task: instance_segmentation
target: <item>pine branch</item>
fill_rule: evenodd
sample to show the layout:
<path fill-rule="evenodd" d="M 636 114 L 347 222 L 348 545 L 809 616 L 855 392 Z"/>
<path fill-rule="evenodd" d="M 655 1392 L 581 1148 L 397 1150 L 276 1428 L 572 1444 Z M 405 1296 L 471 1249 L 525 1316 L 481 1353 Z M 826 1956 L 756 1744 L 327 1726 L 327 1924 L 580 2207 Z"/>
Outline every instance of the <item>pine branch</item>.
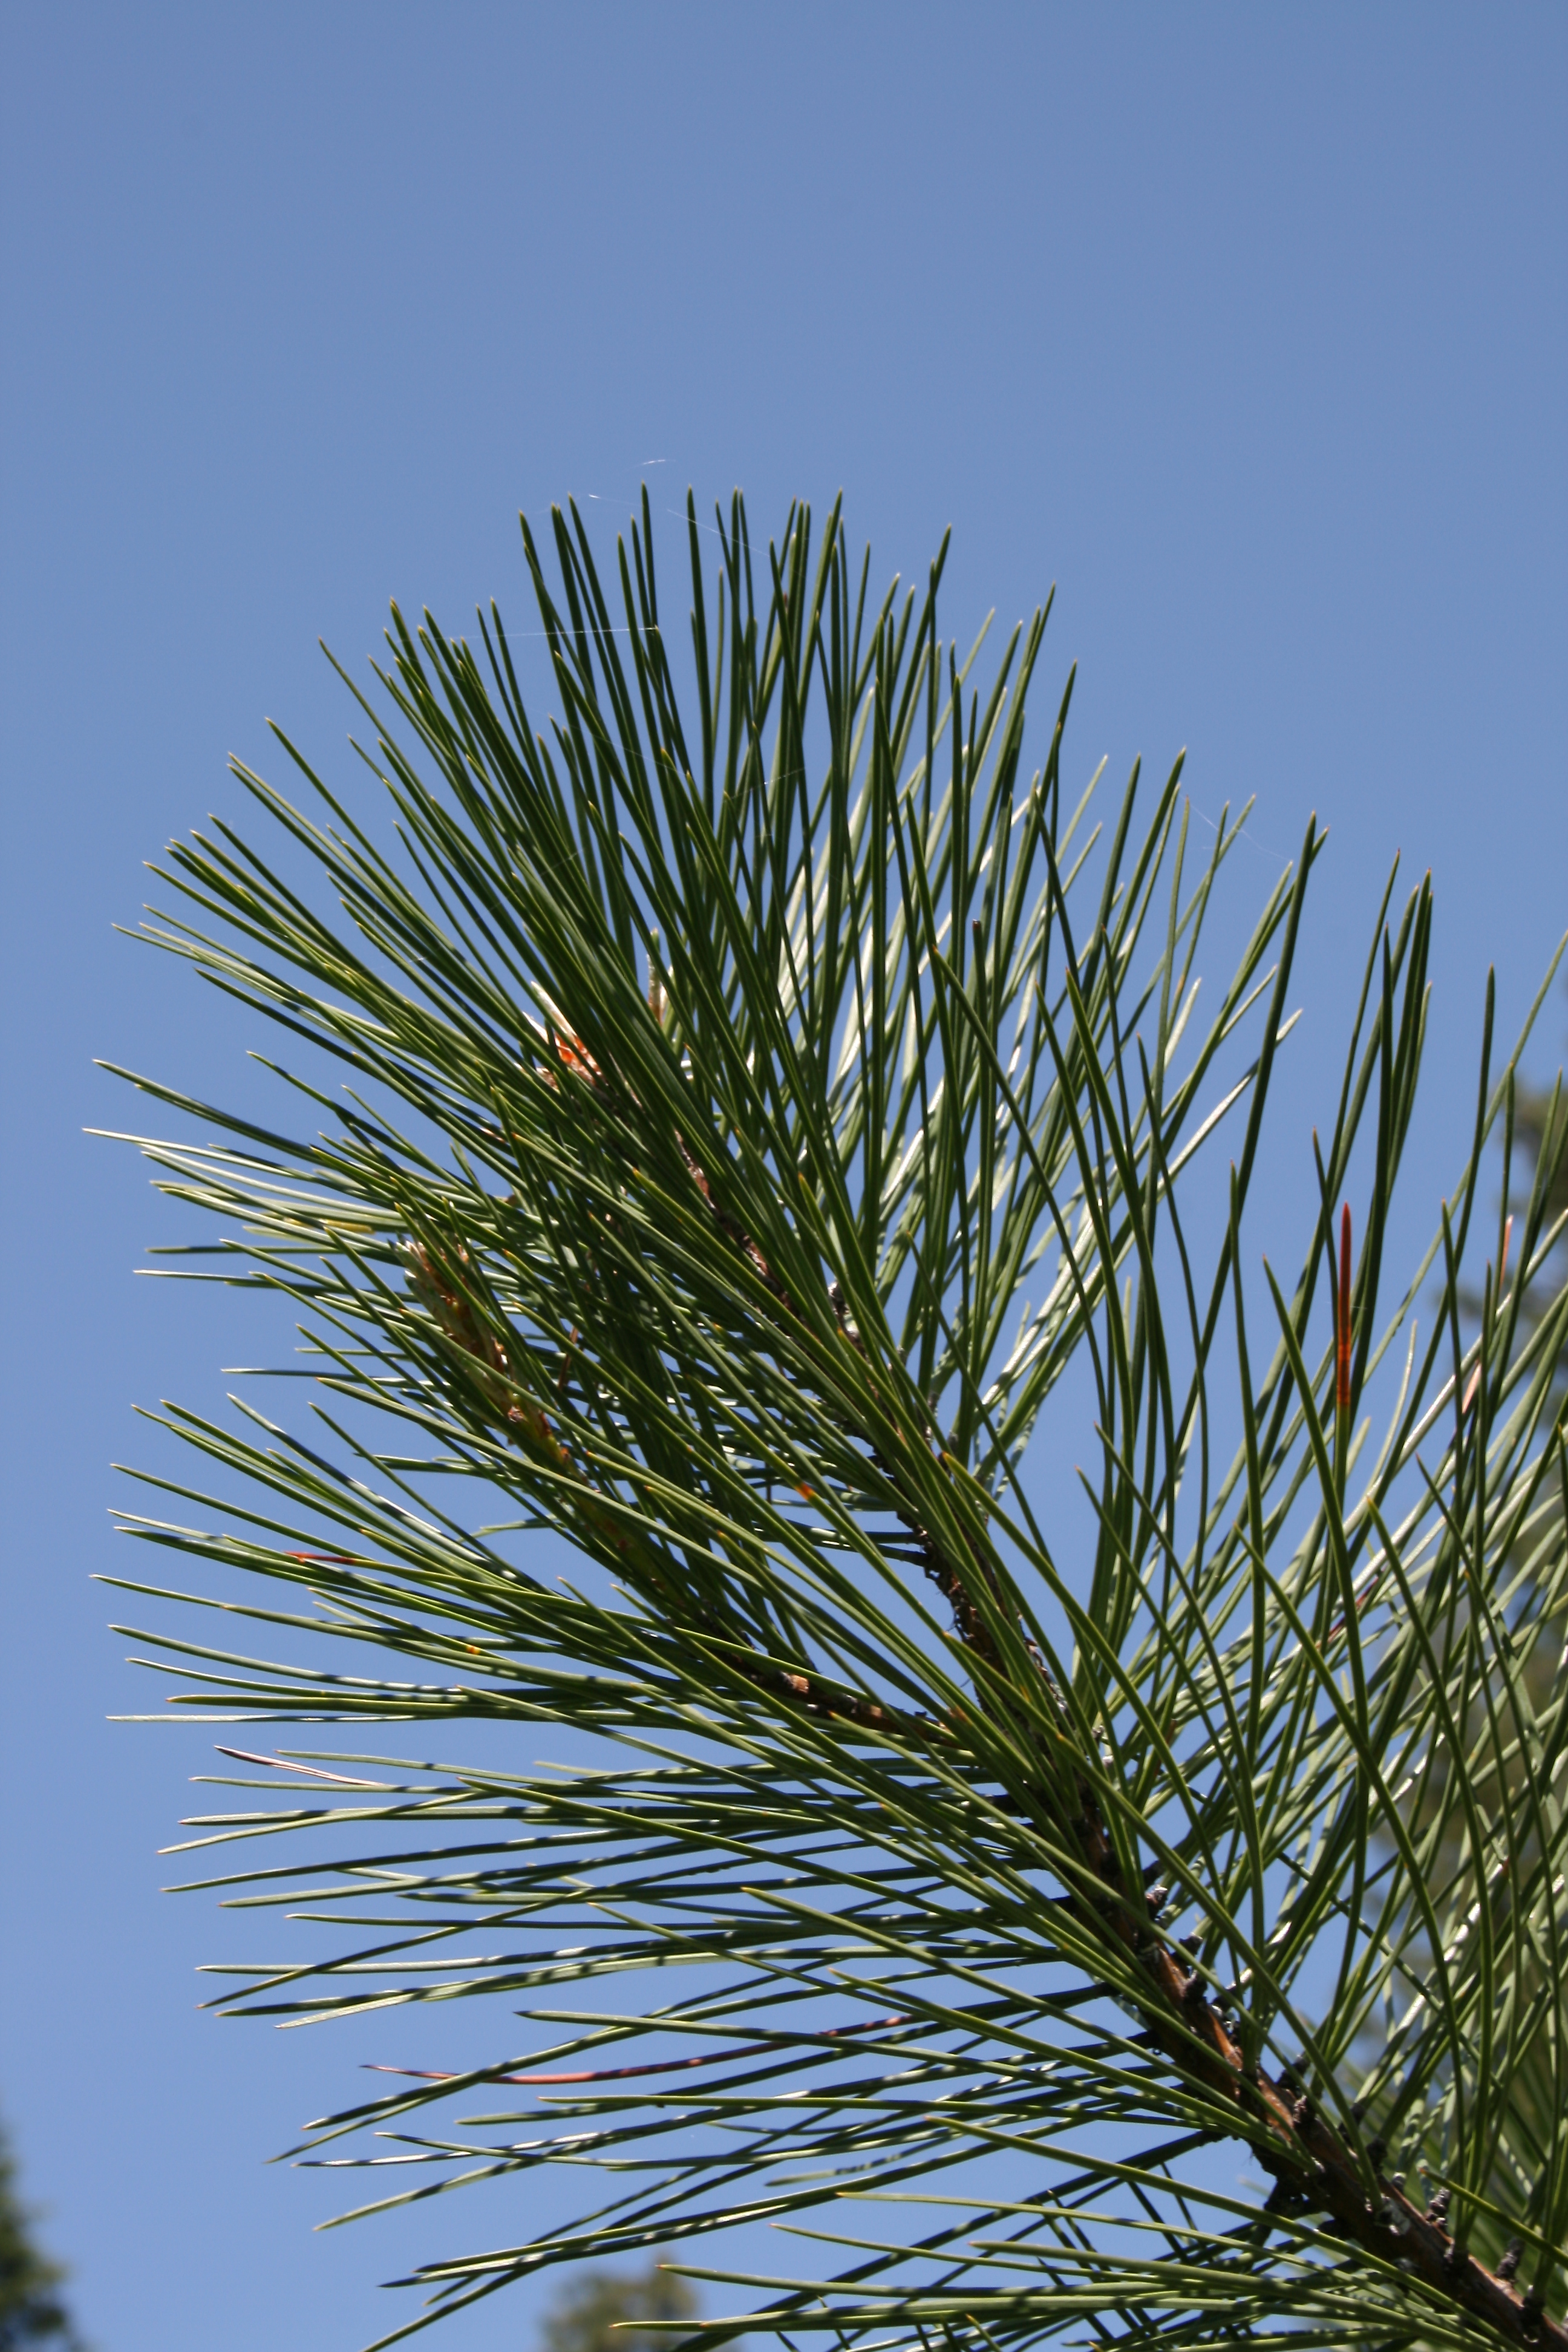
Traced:
<path fill-rule="evenodd" d="M 480 625 L 489 683 L 468 646 L 395 616 L 370 766 L 396 807 L 401 863 L 309 769 L 311 816 L 239 772 L 292 860 L 287 878 L 225 827 L 171 854 L 186 911 L 150 935 L 351 1079 L 338 1111 L 315 1079 L 266 1065 L 310 1106 L 303 1141 L 138 1080 L 219 1141 L 143 1144 L 170 1194 L 227 1223 L 200 1271 L 278 1293 L 301 1317 L 324 1435 L 313 1444 L 242 1403 L 239 1431 L 173 1407 L 164 1419 L 229 1497 L 155 1477 L 226 1531 L 138 1517 L 139 1538 L 264 1581 L 224 1615 L 354 1647 L 348 1674 L 156 1633 L 187 1706 L 247 1719 L 562 1721 L 643 1752 L 637 1767 L 543 1782 L 301 1762 L 310 1803 L 201 1817 L 195 1845 L 363 1822 L 399 1841 L 331 1864 L 239 1869 L 219 1883 L 363 1933 L 336 1958 L 237 1968 L 240 2011 L 310 2017 L 490 1990 L 532 2004 L 636 1969 L 717 1968 L 720 1990 L 638 2014 L 542 2011 L 552 2047 L 462 2077 L 404 2069 L 400 2089 L 312 2128 L 311 2147 L 371 2124 L 405 2138 L 393 2161 L 482 2175 L 555 2159 L 607 2168 L 598 2217 L 420 2272 L 435 2315 L 584 2251 L 686 2243 L 764 2213 L 795 2228 L 845 2194 L 903 2198 L 987 2150 L 1054 2168 L 1034 2199 L 978 2201 L 1005 2243 L 943 2218 L 915 2247 L 855 2239 L 833 2279 L 766 2284 L 763 2326 L 1021 2347 L 1096 2317 L 1128 2343 L 1268 2340 L 1563 2343 L 1545 2304 L 1568 2224 L 1568 2039 L 1556 1902 L 1568 1834 L 1549 1796 L 1568 1735 L 1568 1701 L 1539 1660 L 1568 1602 L 1561 1389 L 1568 1291 L 1548 1276 L 1568 1122 L 1542 1124 L 1533 1185 L 1460 1328 L 1482 1155 L 1513 1124 L 1520 1051 L 1493 1073 L 1490 995 L 1473 1136 L 1426 1258 L 1389 1310 L 1384 1244 L 1426 1040 L 1431 887 L 1381 906 L 1295 1286 L 1267 1276 L 1277 1339 L 1255 1371 L 1241 1241 L 1320 834 L 1270 893 L 1205 1026 L 1196 1023 L 1198 939 L 1240 818 L 1191 874 L 1178 763 L 1136 823 L 1138 769 L 1103 834 L 1060 799 L 1069 678 L 1039 773 L 1025 781 L 1023 719 L 1045 617 L 1014 635 L 985 692 L 936 632 L 937 583 L 870 611 L 835 508 L 816 558 L 805 509 L 761 572 L 735 503 L 712 611 L 689 512 L 697 728 L 687 737 L 659 616 L 647 510 L 621 557 L 617 622 L 578 517 L 554 517 L 558 594 L 524 526 L 559 719 L 534 730 L 499 614 Z M 1086 1559 L 1059 1561 L 1019 1472 L 1031 1432 L 1076 1365 L 1090 1385 L 1098 1463 Z M 501 2115 L 428 2140 L 409 2126 L 434 2099 L 540 2074 L 566 2085 L 560 2142 Z M 1184 1209 L 1226 1123 L 1243 1122 L 1213 1265 L 1198 1264 Z M 594 1563 L 588 1591 L 546 1586 L 513 1558 L 508 1533 L 546 1525 Z M 1265 2204 L 1226 2198 L 1186 2160 L 1222 2137 L 1244 2141 L 1275 2184 Z M 781 2005 L 849 2000 L 879 2015 L 778 2035 Z M 1384 2161 L 1402 2133 L 1438 2185 L 1423 2209 Z M 475 1529 L 445 1496 L 478 1482 L 516 1517 Z M 1344 1212 L 1363 1126 L 1371 1139 L 1359 1259 Z M 1443 1312 L 1420 1347 L 1409 1318 L 1436 1267 Z M 1315 2024 L 1296 1990 L 1310 1964 L 1334 1979 Z M 647 2063 L 595 2063 L 630 2036 L 654 2039 Z"/>

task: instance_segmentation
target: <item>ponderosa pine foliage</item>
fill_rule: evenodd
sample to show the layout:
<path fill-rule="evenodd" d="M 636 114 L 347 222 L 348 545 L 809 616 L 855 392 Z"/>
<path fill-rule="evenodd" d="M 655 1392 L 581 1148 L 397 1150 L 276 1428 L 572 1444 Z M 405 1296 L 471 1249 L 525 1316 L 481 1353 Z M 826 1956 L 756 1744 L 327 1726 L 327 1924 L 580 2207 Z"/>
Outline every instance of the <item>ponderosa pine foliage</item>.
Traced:
<path fill-rule="evenodd" d="M 1384 1252 L 1426 1034 L 1431 889 L 1384 896 L 1293 1272 L 1264 1264 L 1246 1228 L 1319 832 L 1266 898 L 1230 980 L 1198 995 L 1200 940 L 1237 826 L 1194 856 L 1177 771 L 1148 794 L 1135 772 L 1103 832 L 1061 781 L 1071 678 L 1032 770 L 1023 744 L 1046 614 L 1013 635 L 984 690 L 937 631 L 937 584 L 871 603 L 835 507 L 816 545 L 803 507 L 759 562 L 738 499 L 710 538 L 689 502 L 690 659 L 662 636 L 647 498 L 606 593 L 575 509 L 552 520 L 558 589 L 523 526 L 556 716 L 536 730 L 494 608 L 473 646 L 395 617 L 358 794 L 334 793 L 295 752 L 302 806 L 244 768 L 269 849 L 222 825 L 174 848 L 152 937 L 278 1028 L 282 1123 L 271 1128 L 137 1079 L 216 1139 L 143 1143 L 166 1192 L 218 1220 L 196 1270 L 294 1303 L 314 1413 L 162 1416 L 196 1457 L 180 1518 L 127 1520 L 138 1537 L 239 1576 L 153 1637 L 181 1706 L 228 1726 L 236 1798 L 192 1826 L 228 1899 L 327 1921 L 336 1943 L 237 1969 L 226 2007 L 284 2020 L 488 1995 L 500 2009 L 491 2065 L 400 2073 L 309 2131 L 311 2159 L 365 2163 L 372 2210 L 483 2177 L 517 2176 L 513 2242 L 426 2263 L 402 2334 L 554 2264 L 654 2248 L 726 2291 L 702 2334 L 886 2345 L 1563 2346 L 1568 2164 L 1562 1393 L 1568 1289 L 1541 1287 L 1562 1225 L 1560 1122 L 1503 1253 L 1487 1172 L 1520 1095 L 1490 1031 L 1429 1251 L 1395 1273 Z M 1025 1451 L 1054 1398 L 1089 1465 L 1077 1514 L 1031 1490 Z M 351 1749 L 258 1752 L 256 1724 L 352 1724 Z M 574 2221 L 544 2220 L 524 2177 L 552 2163 L 583 2192 Z M 487 1724 L 484 1769 L 438 1761 L 453 1718 Z M 773 2221 L 770 2274 L 740 2269 L 724 2232 Z M 539 1724 L 571 1727 L 584 1766 L 531 1768 Z M 530 1532 L 564 1534 L 581 1565 L 559 1579 Z M 1550 1676 L 1521 1670 L 1555 1626 Z"/>

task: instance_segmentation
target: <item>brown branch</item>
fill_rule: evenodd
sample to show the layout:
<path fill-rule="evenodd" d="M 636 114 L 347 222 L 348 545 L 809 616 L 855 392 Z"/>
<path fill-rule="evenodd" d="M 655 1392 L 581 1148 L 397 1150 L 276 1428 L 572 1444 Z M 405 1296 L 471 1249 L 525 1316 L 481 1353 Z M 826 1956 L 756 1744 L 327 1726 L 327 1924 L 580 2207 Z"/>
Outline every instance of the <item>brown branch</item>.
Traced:
<path fill-rule="evenodd" d="M 1568 2352 L 1568 2327 L 1548 2315 L 1535 2288 L 1521 2294 L 1513 2283 L 1519 2254 L 1511 2248 L 1494 2274 L 1458 2244 L 1447 2227 L 1447 2199 L 1442 2192 L 1425 2211 L 1405 2195 L 1402 2178 L 1382 2175 L 1378 2142 L 1366 2145 L 1376 2193 L 1369 2198 L 1362 2164 L 1291 2077 L 1246 2066 L 1244 2053 L 1195 1967 L 1150 1931 L 1144 1891 L 1130 1894 L 1088 1779 L 1077 1776 L 1078 1819 L 1067 1824 L 1088 1874 L 1105 1892 L 1092 1897 L 1072 1887 L 1067 1897 L 1084 1922 L 1102 1936 L 1109 1926 L 1136 1959 L 1149 1987 L 1139 2006 L 1150 2042 L 1177 2068 L 1236 2107 L 1238 2137 L 1247 2138 L 1275 2181 L 1264 2211 L 1326 2210 L 1334 2232 L 1436 2291 L 1510 2344 Z M 926 1739 L 943 1727 L 895 1710 L 811 1675 L 754 1656 L 731 1662 L 753 1686 L 814 1715 L 885 1734 Z M 917 1513 L 898 1510 L 929 1575 L 952 1607 L 958 1638 L 995 1675 L 1004 1672 L 987 1620 L 959 1565 L 948 1558 Z M 483 1333 L 458 1284 L 442 1280 L 422 1250 L 416 1249 L 416 1282 L 448 1335 L 500 1381 L 507 1381 L 507 1358 L 496 1340 Z M 681 1156 L 720 1234 L 749 1263 L 774 1300 L 798 1320 L 798 1310 L 756 1243 L 715 1199 L 710 1181 L 682 1139 L 677 1139 Z M 607 1082 L 594 1059 L 575 1038 L 555 1045 L 563 1064 L 600 1094 Z M 841 1334 L 865 1358 L 864 1345 L 836 1282 L 829 1293 Z M 998 1599 L 987 1563 L 973 1562 L 994 1602 Z M 1034 1661 L 1059 1710 L 1061 1699 L 1037 1655 Z M 511 1423 L 526 1419 L 514 1401 L 506 1410 Z"/>
<path fill-rule="evenodd" d="M 1150 1980 L 1150 2000 L 1138 2003 L 1152 2041 L 1173 2063 L 1236 2105 L 1238 2117 L 1266 2124 L 1269 2137 L 1264 2146 L 1242 2127 L 1276 2184 L 1264 2210 L 1320 2209 L 1329 2213 L 1335 2232 L 1426 2284 L 1492 2327 L 1506 2343 L 1568 2352 L 1568 2329 L 1547 2314 L 1534 2291 L 1521 2294 L 1512 2283 L 1516 2261 L 1494 2274 L 1456 2242 L 1446 2225 L 1447 2200 L 1439 2197 L 1424 2211 L 1374 2166 L 1375 2196 L 1368 2198 L 1362 2163 L 1292 2080 L 1245 2066 L 1244 2054 L 1196 1969 L 1142 1924 L 1142 1891 L 1131 1899 L 1088 1780 L 1079 1776 L 1079 1818 L 1069 1825 L 1087 1867 L 1106 1893 L 1093 1901 L 1070 1889 L 1076 1909 L 1100 1933 L 1109 1919 Z M 959 1566 L 948 1557 L 916 1514 L 899 1511 L 921 1554 L 926 1571 L 950 1603 L 960 1641 L 995 1673 L 1000 1663 L 985 1616 Z M 710 1185 L 682 1141 L 682 1155 L 721 1233 L 752 1262 L 775 1299 L 795 1311 L 758 1247 L 713 1200 Z M 892 1728 L 892 1718 L 868 1701 L 846 1696 L 826 1704 L 805 1675 L 791 1674 L 782 1677 L 798 1701 L 872 1727 Z M 829 1294 L 842 1334 L 864 1359 L 866 1350 L 836 1282 Z M 991 1588 L 987 1566 L 977 1559 L 974 1568 Z"/>
<path fill-rule="evenodd" d="M 1334 2231 L 1432 2287 L 1493 2327 L 1504 2342 L 1568 2352 L 1568 2329 L 1546 2314 L 1534 2293 L 1521 2295 L 1512 2284 L 1513 2263 L 1496 2275 L 1455 2242 L 1446 2225 L 1447 2200 L 1441 2193 L 1425 2211 L 1405 2194 L 1402 2176 L 1388 2179 L 1374 2168 L 1377 2193 L 1369 2199 L 1359 2160 L 1289 2075 L 1272 2076 L 1260 2066 L 1246 2072 L 1243 2053 L 1198 1974 L 1167 1946 L 1150 1937 L 1141 1948 L 1110 1842 L 1088 1791 L 1080 1833 L 1085 1862 L 1106 1885 L 1113 1901 L 1105 1909 L 1151 1979 L 1152 2000 L 1140 2004 L 1152 2041 L 1172 2062 L 1268 2127 L 1270 2144 L 1251 2143 L 1276 2184 L 1264 2210 L 1320 2209 L 1331 2215 Z M 1368 2145 L 1368 2158 L 1381 2153 L 1375 2140 Z"/>
<path fill-rule="evenodd" d="M 1568 2352 L 1568 2328 L 1547 2314 L 1536 2289 L 1521 2294 L 1513 2284 L 1517 2252 L 1494 2274 L 1456 2242 L 1447 2227 L 1447 2195 L 1441 2192 L 1424 2211 L 1405 2194 L 1402 2176 L 1385 2178 L 1373 2162 L 1377 2192 L 1369 2199 L 1362 2164 L 1291 2077 L 1246 2066 L 1244 2052 L 1206 1989 L 1202 1974 L 1142 1924 L 1142 1890 L 1131 1898 L 1092 1790 L 1081 1774 L 1077 1781 L 1080 1817 L 1069 1825 L 1088 1872 L 1107 1890 L 1100 1898 L 1070 1888 L 1068 1898 L 1080 1917 L 1102 1934 L 1109 1922 L 1149 1979 L 1151 1998 L 1138 2002 L 1151 2041 L 1173 2064 L 1237 2106 L 1237 2115 L 1266 2125 L 1269 2137 L 1264 2145 L 1243 2129 L 1275 2183 L 1264 2210 L 1319 2210 L 1328 2212 L 1334 2232 L 1436 2290 L 1471 2315 L 1487 2322 L 1506 2343 Z M 952 1599 L 961 1640 L 978 1623 L 984 1639 L 975 1648 L 994 1668 L 996 1653 L 958 1568 L 942 1559 L 931 1538 L 927 1571 Z M 1382 2154 L 1374 2140 L 1366 2148 L 1369 2161 Z"/>
<path fill-rule="evenodd" d="M 793 1668 L 746 1654 L 727 1661 L 747 1682 L 785 1704 L 795 1704 L 816 1717 L 851 1723 L 856 1727 L 922 1745 L 948 1733 L 948 1727 L 935 1718 L 910 1715 L 868 1699 L 865 1696 Z"/>

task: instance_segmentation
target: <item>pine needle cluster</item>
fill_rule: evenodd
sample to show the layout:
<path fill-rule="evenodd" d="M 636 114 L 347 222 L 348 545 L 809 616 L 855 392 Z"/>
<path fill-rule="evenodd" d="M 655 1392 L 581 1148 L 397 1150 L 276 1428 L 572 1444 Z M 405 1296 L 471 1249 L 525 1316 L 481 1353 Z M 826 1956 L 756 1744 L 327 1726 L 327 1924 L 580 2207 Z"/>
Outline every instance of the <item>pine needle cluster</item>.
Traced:
<path fill-rule="evenodd" d="M 563 2223 L 517 2200 L 513 2242 L 425 2263 L 403 2335 L 557 2264 L 665 2246 L 680 2273 L 723 2282 L 726 2314 L 671 2329 L 892 2347 L 1567 2345 L 1568 2078 L 1563 1391 L 1563 1120 L 1549 1117 L 1506 1263 L 1483 1201 L 1489 1150 L 1517 1118 L 1519 1052 L 1494 1054 L 1490 996 L 1474 1109 L 1426 1257 L 1394 1276 L 1385 1250 L 1427 1033 L 1431 887 L 1384 894 L 1294 1267 L 1280 1276 L 1243 1245 L 1320 832 L 1265 898 L 1228 980 L 1198 994 L 1200 943 L 1241 819 L 1195 854 L 1180 777 L 1072 803 L 1061 780 L 1071 677 L 1033 770 L 1023 743 L 1047 614 L 1015 632 L 986 678 L 938 634 L 939 554 L 923 589 L 870 601 L 836 506 L 819 534 L 801 507 L 760 562 L 738 499 L 710 536 L 689 500 L 690 651 L 666 644 L 647 499 L 605 583 L 575 509 L 552 518 L 556 585 L 523 526 L 555 716 L 537 727 L 494 607 L 471 644 L 397 614 L 366 721 L 364 798 L 335 793 L 290 744 L 298 801 L 242 768 L 271 846 L 220 825 L 174 848 L 151 937 L 277 1029 L 293 1124 L 262 1125 L 141 1077 L 187 1139 L 140 1139 L 166 1192 L 219 1223 L 197 1270 L 292 1302 L 317 1391 L 309 1431 L 243 1400 L 228 1421 L 165 1410 L 195 1460 L 175 1519 L 128 1517 L 133 1534 L 228 1581 L 194 1594 L 148 1640 L 184 1708 L 218 1724 L 397 1726 L 399 1756 L 232 1745 L 225 1809 L 191 1825 L 227 1898 L 328 1923 L 334 1948 L 233 1970 L 224 2006 L 279 2020 L 485 1997 L 525 2019 L 477 2071 L 405 2075 L 310 2129 L 310 2159 L 366 2166 L 369 2211 L 476 2180 L 566 2168 L 581 2209 Z M 1053 1398 L 1087 1430 L 1079 1511 L 1047 1507 L 1025 1454 Z M 495 1769 L 430 1761 L 458 1718 L 489 1725 Z M 591 1765 L 529 1769 L 539 1724 L 584 1734 Z M 761 2272 L 725 2254 L 735 2230 L 766 2220 L 783 2256 Z M 537 1530 L 574 1547 L 574 1576 L 537 1573 Z"/>

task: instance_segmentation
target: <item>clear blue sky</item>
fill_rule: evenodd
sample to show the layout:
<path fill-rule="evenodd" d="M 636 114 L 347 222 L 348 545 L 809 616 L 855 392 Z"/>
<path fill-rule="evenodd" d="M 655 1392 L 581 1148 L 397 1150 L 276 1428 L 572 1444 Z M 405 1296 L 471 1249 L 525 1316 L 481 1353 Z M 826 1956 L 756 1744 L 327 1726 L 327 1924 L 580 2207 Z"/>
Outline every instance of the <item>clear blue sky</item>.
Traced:
<path fill-rule="evenodd" d="M 319 2179 L 262 2165 L 307 2115 L 350 2097 L 372 2045 L 198 2017 L 192 1968 L 219 1935 L 208 1898 L 161 1898 L 159 1861 L 211 1735 L 105 1725 L 149 1698 L 105 1628 L 111 1459 L 137 1451 L 132 1400 L 216 1403 L 219 1364 L 247 1354 L 241 1310 L 132 1279 L 157 1219 L 136 1163 L 79 1130 L 134 1118 L 89 1059 L 103 1055 L 218 1090 L 250 1034 L 109 928 L 137 915 L 144 857 L 234 796 L 226 753 L 275 770 L 264 714 L 335 760 L 349 720 L 314 640 L 356 663 L 375 648 L 389 594 L 460 625 L 479 597 L 523 603 L 516 510 L 596 493 L 607 535 L 647 471 L 657 506 L 745 488 L 764 533 L 797 491 L 824 508 L 840 485 L 879 573 L 918 572 L 951 521 L 948 626 L 1016 616 L 1060 583 L 1044 680 L 1081 660 L 1070 770 L 1189 751 L 1197 809 L 1257 793 L 1254 889 L 1317 809 L 1332 831 L 1307 942 L 1293 1151 L 1321 1108 L 1342 985 L 1395 847 L 1436 877 L 1436 1027 L 1414 1233 L 1454 1172 L 1489 960 L 1510 1034 L 1568 919 L 1568 12 L 1551 6 L 704 7 L 72 6 L 0 11 L 0 464 L 4 464 L 0 709 L 5 803 L 4 1927 L 0 2100 L 99 2352 L 351 2352 L 387 2314 L 371 2289 L 413 2242 L 308 2228 L 331 2203 Z M 457 2333 L 472 2352 L 529 2340 L 530 2313 L 503 2303 Z M 1536 1068 L 1559 1059 L 1568 998 L 1544 1021 Z"/>

